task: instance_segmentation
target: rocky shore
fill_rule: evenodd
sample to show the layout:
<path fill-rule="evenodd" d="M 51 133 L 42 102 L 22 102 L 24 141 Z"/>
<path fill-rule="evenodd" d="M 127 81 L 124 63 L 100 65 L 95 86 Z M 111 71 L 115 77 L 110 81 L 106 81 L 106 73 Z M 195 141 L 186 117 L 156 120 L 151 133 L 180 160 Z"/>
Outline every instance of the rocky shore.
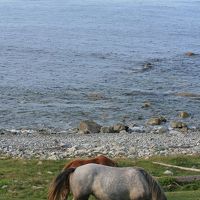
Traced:
<path fill-rule="evenodd" d="M 197 129 L 187 129 L 169 128 L 163 125 L 153 126 L 134 126 L 124 127 L 125 128 L 118 126 L 119 130 L 114 133 L 103 133 L 108 129 L 104 128 L 103 132 L 84 134 L 76 129 L 59 132 L 49 132 L 46 130 L 15 130 L 11 131 L 3 130 L 0 131 L 0 155 L 4 156 L 29 159 L 32 158 L 53 160 L 78 157 L 88 157 L 103 154 L 112 157 L 127 157 L 131 158 L 148 157 L 155 155 L 161 155 L 163 156 L 181 154 L 200 154 L 200 131 Z"/>

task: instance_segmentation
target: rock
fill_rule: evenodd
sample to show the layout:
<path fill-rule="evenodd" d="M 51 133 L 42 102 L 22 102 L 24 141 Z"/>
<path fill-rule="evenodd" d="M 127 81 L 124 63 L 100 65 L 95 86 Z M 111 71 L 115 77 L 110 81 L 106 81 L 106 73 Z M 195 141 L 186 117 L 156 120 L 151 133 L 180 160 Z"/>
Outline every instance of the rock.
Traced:
<path fill-rule="evenodd" d="M 71 154 L 75 152 L 75 151 L 79 149 L 75 146 L 72 147 L 67 149 L 67 153 L 68 152 Z"/>
<path fill-rule="evenodd" d="M 158 130 L 158 134 L 163 134 L 168 132 L 169 131 L 167 127 L 160 127 Z"/>
<path fill-rule="evenodd" d="M 181 122 L 177 121 L 172 121 L 170 124 L 172 128 L 183 128 L 187 127 L 186 123 Z"/>
<path fill-rule="evenodd" d="M 93 93 L 89 93 L 88 96 L 88 97 L 90 100 L 95 101 L 105 99 L 105 96 L 103 94 L 94 92 Z"/>
<path fill-rule="evenodd" d="M 37 165 L 42 165 L 44 163 L 42 161 L 38 161 Z"/>
<path fill-rule="evenodd" d="M 152 63 L 145 63 L 143 66 L 143 70 L 148 70 L 152 68 L 153 67 Z"/>
<path fill-rule="evenodd" d="M 70 148 L 72 146 L 70 144 L 66 143 L 62 143 L 61 142 L 60 147 L 65 148 Z"/>
<path fill-rule="evenodd" d="M 179 117 L 184 118 L 186 118 L 190 116 L 189 113 L 183 111 L 179 113 Z"/>
<path fill-rule="evenodd" d="M 101 127 L 101 128 L 100 132 L 103 133 L 114 133 L 114 130 L 112 126 L 107 126 L 109 127 Z"/>
<path fill-rule="evenodd" d="M 129 133 L 133 133 L 131 132 L 136 133 L 145 133 L 146 132 L 146 128 L 143 126 L 133 126 L 135 127 L 130 127 L 128 130 Z"/>
<path fill-rule="evenodd" d="M 101 126 L 95 122 L 94 121 L 86 120 L 85 121 L 81 121 L 79 125 L 79 132 L 84 134 L 91 133 L 99 133 L 101 128 Z"/>
<path fill-rule="evenodd" d="M 124 125 L 125 124 L 117 123 L 119 124 L 115 124 L 113 127 L 113 129 L 115 133 L 119 133 L 119 132 L 124 130 L 127 131 L 128 131 L 128 126 Z"/>
<path fill-rule="evenodd" d="M 41 128 L 43 129 L 39 129 L 36 131 L 40 134 L 48 135 L 49 134 L 55 134 L 55 131 L 47 128 Z"/>
<path fill-rule="evenodd" d="M 168 128 L 163 126 L 158 126 L 160 127 L 156 127 L 156 129 L 154 129 L 153 128 L 152 133 L 157 134 L 163 134 L 168 132 Z"/>
<path fill-rule="evenodd" d="M 0 188 L 2 189 L 6 189 L 8 186 L 9 185 L 4 185 Z"/>
<path fill-rule="evenodd" d="M 150 118 L 147 122 L 148 125 L 160 125 L 161 123 L 161 122 L 160 118 L 156 117 L 152 117 L 154 118 Z"/>
<path fill-rule="evenodd" d="M 59 159 L 58 156 L 54 155 L 52 155 L 48 157 L 48 160 L 58 160 Z"/>
<path fill-rule="evenodd" d="M 75 153 L 75 155 L 81 157 L 79 156 L 87 155 L 87 153 L 85 149 L 79 149 L 81 150 L 77 150 Z"/>
<path fill-rule="evenodd" d="M 167 121 L 165 117 L 163 116 L 159 116 L 160 121 L 162 122 L 166 122 Z"/>
<path fill-rule="evenodd" d="M 148 108 L 152 105 L 151 104 L 150 102 L 144 102 L 143 106 L 141 107 L 144 108 Z"/>
<path fill-rule="evenodd" d="M 195 54 L 195 53 L 188 51 L 190 52 L 186 52 L 185 55 L 188 56 L 194 56 Z"/>
<path fill-rule="evenodd" d="M 7 131 L 4 129 L 0 129 L 0 135 L 4 135 Z"/>
<path fill-rule="evenodd" d="M 32 190 L 33 189 L 35 190 L 42 189 L 44 188 L 41 186 L 32 186 Z"/>
<path fill-rule="evenodd" d="M 129 154 L 137 154 L 137 149 L 134 147 L 130 147 L 128 150 Z"/>
<path fill-rule="evenodd" d="M 173 172 L 169 170 L 167 170 L 162 174 L 166 175 L 173 176 Z"/>
<path fill-rule="evenodd" d="M 122 130 L 121 132 L 120 130 L 120 134 L 127 134 L 127 131 L 126 130 Z"/>

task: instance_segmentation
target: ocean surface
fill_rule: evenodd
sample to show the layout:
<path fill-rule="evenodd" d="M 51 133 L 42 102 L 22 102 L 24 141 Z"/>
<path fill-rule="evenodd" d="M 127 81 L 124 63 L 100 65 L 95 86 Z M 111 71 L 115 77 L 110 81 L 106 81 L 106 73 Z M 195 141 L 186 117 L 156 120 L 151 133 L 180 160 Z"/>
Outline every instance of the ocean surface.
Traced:
<path fill-rule="evenodd" d="M 76 126 L 80 120 L 92 119 L 104 125 L 108 125 L 118 122 L 136 122 L 142 125 L 149 117 L 161 115 L 165 116 L 168 121 L 175 119 L 180 111 L 188 111 L 192 116 L 186 120 L 192 125 L 199 126 L 200 122 L 200 0 L 194 0 L 102 0 L 0 0 L 0 128 L 14 129 L 27 128 L 39 128 L 66 129 Z M 150 108 L 142 108 L 146 101 L 151 103 Z M 188 51 L 197 53 L 193 56 L 185 56 Z"/>

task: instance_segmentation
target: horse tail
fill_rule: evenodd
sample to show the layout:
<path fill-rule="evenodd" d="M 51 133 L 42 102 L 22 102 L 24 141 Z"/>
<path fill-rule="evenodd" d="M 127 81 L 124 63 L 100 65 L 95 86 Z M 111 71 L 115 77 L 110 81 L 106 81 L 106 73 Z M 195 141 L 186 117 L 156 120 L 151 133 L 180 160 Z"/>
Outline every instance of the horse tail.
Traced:
<path fill-rule="evenodd" d="M 140 169 L 138 170 L 142 173 L 146 180 L 150 188 L 150 189 L 152 196 L 152 200 L 167 200 L 167 198 L 163 190 L 155 179 L 143 169 Z"/>
<path fill-rule="evenodd" d="M 48 195 L 48 200 L 60 200 L 62 195 L 64 194 L 66 196 L 66 200 L 70 191 L 69 182 L 69 175 L 75 171 L 75 168 L 68 168 L 70 169 L 66 169 L 59 174 L 53 181 L 49 188 Z M 65 190 L 65 194 L 64 192 Z"/>

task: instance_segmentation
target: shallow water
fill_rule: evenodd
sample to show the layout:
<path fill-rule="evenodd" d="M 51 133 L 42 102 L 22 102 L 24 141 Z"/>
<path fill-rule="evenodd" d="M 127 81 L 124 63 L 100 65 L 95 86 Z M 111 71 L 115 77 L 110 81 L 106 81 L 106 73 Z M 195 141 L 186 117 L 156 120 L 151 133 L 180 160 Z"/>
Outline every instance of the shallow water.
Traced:
<path fill-rule="evenodd" d="M 200 1 L 193 0 L 189 1 L 179 0 L 168 1 L 146 0 L 142 1 L 122 0 L 109 1 L 105 0 L 67 0 L 1 0 L 0 5 L 0 128 L 39 128 L 44 127 L 65 129 L 73 126 L 83 119 L 93 119 L 103 124 L 110 124 L 121 121 L 142 123 L 151 116 L 164 115 L 169 120 L 176 118 L 179 111 L 183 110 L 191 113 L 190 124 L 198 126 L 200 119 L 200 43 L 199 39 L 200 33 Z M 183 92 L 195 93 L 196 97 L 181 97 L 174 94 Z M 144 101 L 151 101 L 151 107 L 147 109 L 142 108 Z M 184 54 L 189 50 L 198 54 L 190 57 Z M 151 63 L 150 68 L 144 68 L 146 63 Z"/>

